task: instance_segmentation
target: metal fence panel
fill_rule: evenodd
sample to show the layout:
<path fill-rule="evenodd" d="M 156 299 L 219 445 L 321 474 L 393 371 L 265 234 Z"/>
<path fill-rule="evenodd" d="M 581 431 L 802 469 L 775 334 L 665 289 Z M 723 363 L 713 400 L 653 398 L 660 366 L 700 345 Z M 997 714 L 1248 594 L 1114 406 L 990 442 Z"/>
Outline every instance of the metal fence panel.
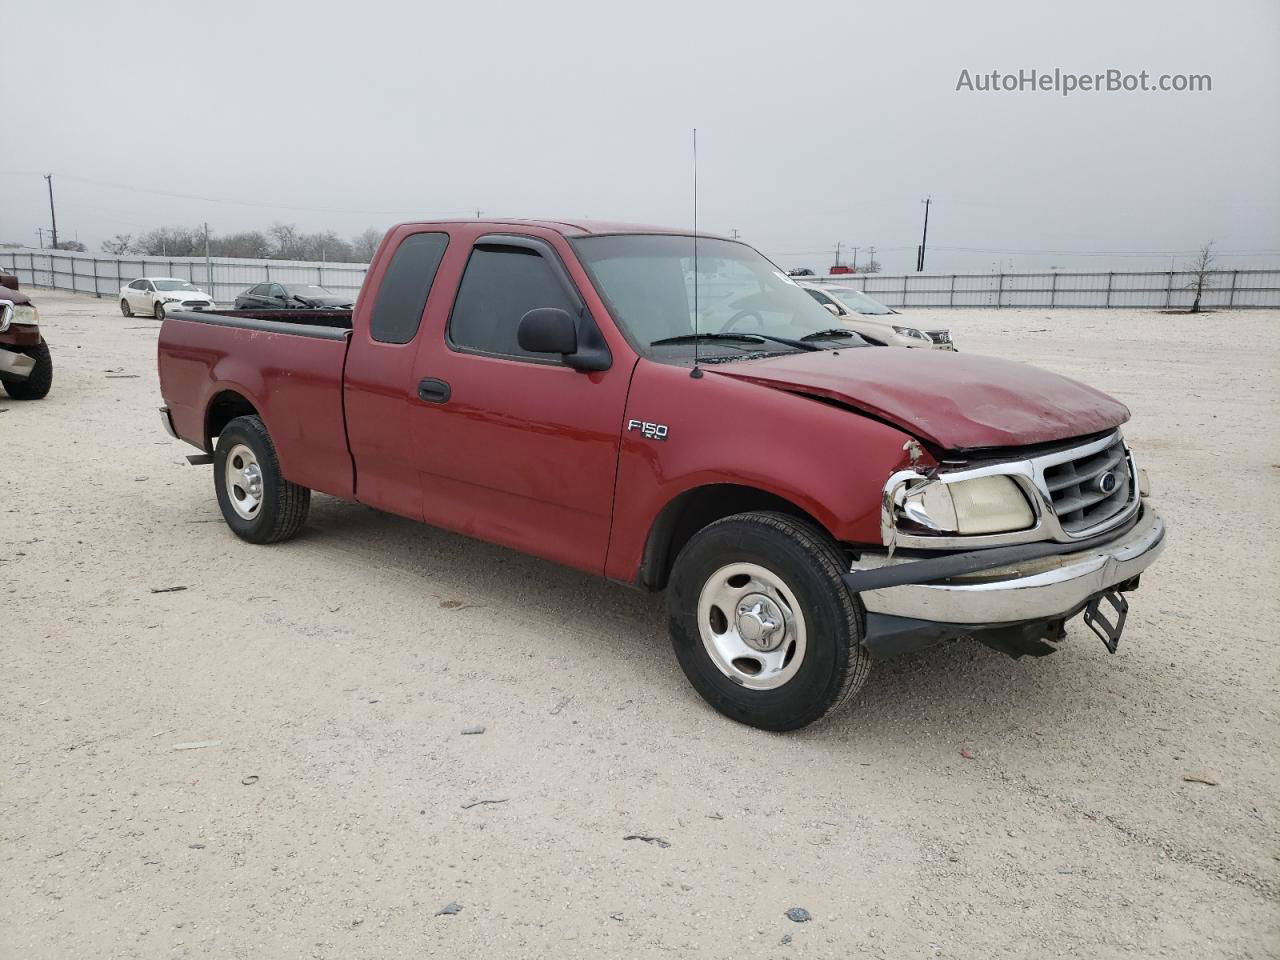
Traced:
<path fill-rule="evenodd" d="M 1143 272 L 1047 272 L 972 274 L 859 274 L 818 277 L 811 280 L 854 287 L 892 307 L 1052 308 L 1057 307 L 1188 309 L 1193 302 L 1195 274 L 1185 271 Z M 0 268 L 16 274 L 23 285 L 51 287 L 115 298 L 123 285 L 141 276 L 164 276 L 188 280 L 212 295 L 218 304 L 229 304 L 248 287 L 266 281 L 316 283 L 338 293 L 357 296 L 368 268 L 367 264 L 219 258 L 96 257 L 86 253 L 12 248 L 0 250 Z M 1203 308 L 1280 308 L 1280 269 L 1213 270 L 1201 299 Z"/>
<path fill-rule="evenodd" d="M 1049 272 L 974 274 L 862 274 L 807 278 L 814 282 L 853 287 L 892 307 L 1093 308 L 1134 308 L 1188 310 L 1194 300 L 1195 273 L 1184 271 L 1144 272 Z M 1280 308 L 1280 270 L 1257 269 L 1211 271 L 1201 299 L 1201 308 Z"/>
<path fill-rule="evenodd" d="M 218 304 L 232 304 L 236 296 L 257 283 L 272 281 L 319 284 L 336 293 L 357 296 L 368 268 L 368 264 L 220 258 L 148 257 L 137 256 L 105 257 L 67 251 L 20 249 L 0 249 L 0 268 L 17 275 L 23 285 L 63 289 L 116 299 L 122 286 L 140 277 L 171 277 L 190 281 L 211 295 Z"/>

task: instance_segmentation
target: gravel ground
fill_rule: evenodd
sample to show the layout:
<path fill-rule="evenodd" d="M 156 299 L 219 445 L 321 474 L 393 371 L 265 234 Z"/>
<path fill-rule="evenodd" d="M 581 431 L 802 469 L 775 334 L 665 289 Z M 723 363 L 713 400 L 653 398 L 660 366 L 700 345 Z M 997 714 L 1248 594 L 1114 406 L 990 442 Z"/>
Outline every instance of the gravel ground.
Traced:
<path fill-rule="evenodd" d="M 952 326 L 961 349 L 1029 360 L 1111 391 L 1134 410 L 1127 430 L 1172 529 L 1171 545 L 1138 592 L 1116 657 L 1077 622 L 1060 653 L 1017 662 L 967 642 L 879 666 L 852 709 L 800 733 L 770 736 L 715 715 L 683 681 L 665 635 L 660 599 L 338 500 L 317 497 L 305 535 L 271 549 L 242 544 L 220 522 L 208 468 L 192 468 L 158 426 L 154 320 L 122 318 L 110 300 L 38 291 L 56 366 L 53 394 L 41 403 L 0 402 L 0 957 L 582 957 L 692 955 L 712 957 L 1266 957 L 1280 952 L 1277 588 L 1280 530 L 1280 311 L 1219 313 L 1201 318 L 1123 311 L 912 311 Z"/>

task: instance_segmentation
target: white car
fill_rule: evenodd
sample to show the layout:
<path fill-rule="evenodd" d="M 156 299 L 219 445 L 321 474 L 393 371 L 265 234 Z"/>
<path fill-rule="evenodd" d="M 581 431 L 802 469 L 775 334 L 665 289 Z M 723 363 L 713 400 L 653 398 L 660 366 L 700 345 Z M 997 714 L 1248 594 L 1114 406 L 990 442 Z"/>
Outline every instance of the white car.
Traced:
<path fill-rule="evenodd" d="M 949 329 L 923 330 L 894 320 L 898 315 L 897 311 L 869 297 L 854 288 L 837 284 L 799 283 L 801 287 L 848 327 L 874 344 L 912 348 L 927 348 L 956 351 Z"/>
<path fill-rule="evenodd" d="M 211 309 L 215 304 L 213 298 L 188 281 L 175 278 L 138 278 L 120 289 L 120 306 L 123 315 L 127 317 L 137 314 L 150 315 L 162 320 L 167 310 L 196 310 Z"/>

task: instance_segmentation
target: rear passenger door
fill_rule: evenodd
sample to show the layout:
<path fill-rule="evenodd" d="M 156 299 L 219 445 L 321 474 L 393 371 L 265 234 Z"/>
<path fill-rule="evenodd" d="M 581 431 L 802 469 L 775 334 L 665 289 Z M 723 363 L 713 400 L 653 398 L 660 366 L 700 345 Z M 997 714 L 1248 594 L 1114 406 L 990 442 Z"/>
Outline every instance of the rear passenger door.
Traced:
<path fill-rule="evenodd" d="M 450 237 L 444 232 L 418 232 L 400 236 L 387 264 L 375 263 L 366 291 L 376 291 L 376 297 L 362 293 L 356 308 L 343 385 L 349 445 L 354 461 L 358 501 L 419 520 L 423 519 L 423 496 L 419 462 L 412 436 L 412 426 L 420 404 L 414 372 L 420 327 Z"/>
<path fill-rule="evenodd" d="M 412 438 L 423 490 L 423 515 L 429 522 L 596 573 L 603 571 L 608 542 L 621 426 L 632 361 L 617 356 L 609 370 L 581 373 L 566 366 L 558 356 L 527 353 L 517 343 L 517 327 L 523 314 L 538 307 L 558 307 L 590 324 L 594 322 L 553 245 L 542 239 L 504 234 L 479 237 L 469 252 L 443 331 L 434 326 L 423 334 L 413 373 L 420 392 L 412 414 Z"/>

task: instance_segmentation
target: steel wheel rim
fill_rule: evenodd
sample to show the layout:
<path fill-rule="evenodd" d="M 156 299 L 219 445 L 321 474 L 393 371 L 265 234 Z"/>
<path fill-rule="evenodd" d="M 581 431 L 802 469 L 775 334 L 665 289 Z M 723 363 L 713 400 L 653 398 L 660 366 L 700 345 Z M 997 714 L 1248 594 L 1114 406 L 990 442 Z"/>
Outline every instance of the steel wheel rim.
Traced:
<path fill-rule="evenodd" d="M 263 498 L 263 475 L 256 456 L 248 446 L 237 442 L 228 452 L 225 462 L 224 475 L 229 503 L 236 514 L 244 520 L 253 520 L 259 515 Z"/>
<path fill-rule="evenodd" d="M 781 578 L 763 566 L 752 563 L 735 563 L 720 568 L 707 579 L 700 593 L 697 610 L 698 629 L 705 651 L 720 672 L 737 684 L 752 690 L 776 689 L 791 680 L 802 666 L 806 650 L 806 625 L 804 616 L 793 592 Z"/>

